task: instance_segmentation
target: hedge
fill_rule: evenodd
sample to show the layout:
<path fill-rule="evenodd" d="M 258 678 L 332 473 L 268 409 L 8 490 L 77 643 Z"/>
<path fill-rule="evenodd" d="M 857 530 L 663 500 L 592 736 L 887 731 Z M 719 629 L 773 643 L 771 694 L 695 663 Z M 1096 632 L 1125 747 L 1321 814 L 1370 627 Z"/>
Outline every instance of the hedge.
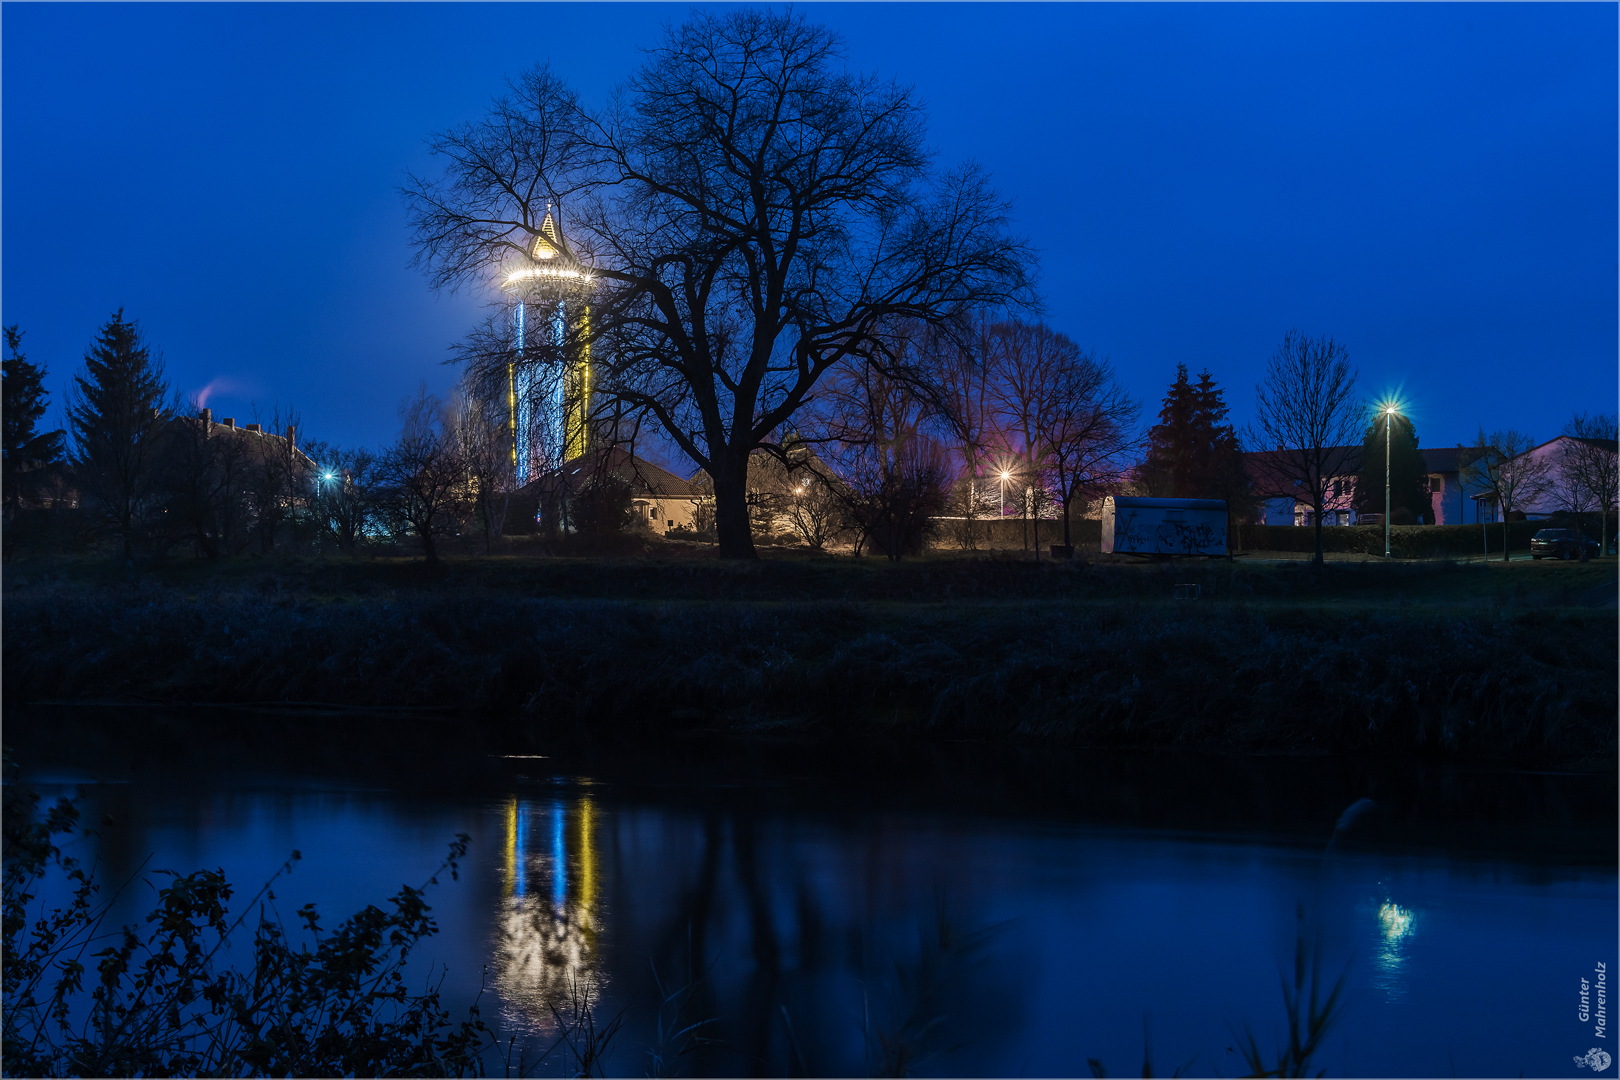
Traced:
<path fill-rule="evenodd" d="M 1483 525 L 1421 526 L 1392 526 L 1390 530 L 1391 555 L 1404 558 L 1451 557 L 1466 555 L 1502 554 L 1502 523 Z M 1244 525 L 1239 530 L 1239 550 L 1313 553 L 1315 549 L 1315 531 L 1313 527 Z M 1324 552 L 1342 553 L 1382 554 L 1384 549 L 1384 528 L 1380 525 L 1326 526 L 1322 531 Z M 1527 552 L 1530 538 L 1538 531 L 1549 526 L 1547 522 L 1526 521 L 1507 523 L 1509 551 Z"/>

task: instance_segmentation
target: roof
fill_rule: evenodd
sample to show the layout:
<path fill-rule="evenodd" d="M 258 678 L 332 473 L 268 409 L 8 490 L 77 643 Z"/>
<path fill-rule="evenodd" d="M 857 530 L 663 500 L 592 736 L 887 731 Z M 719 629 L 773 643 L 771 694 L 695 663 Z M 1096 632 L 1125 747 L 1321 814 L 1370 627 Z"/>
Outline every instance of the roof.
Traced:
<path fill-rule="evenodd" d="M 585 454 L 570 460 L 559 469 L 546 473 L 525 487 L 547 487 L 560 484 L 571 492 L 580 490 L 596 476 L 607 474 L 629 483 L 637 496 L 661 499 L 691 499 L 697 497 L 689 482 L 663 468 L 620 447 L 610 447 Z"/>
<path fill-rule="evenodd" d="M 819 477 L 828 482 L 841 483 L 823 461 L 807 446 L 798 444 L 790 450 L 792 466 L 785 466 L 775 454 L 763 448 L 756 448 L 750 452 L 748 462 L 748 488 L 750 492 L 761 492 L 779 495 L 790 495 L 806 475 Z M 695 493 L 708 493 L 712 488 L 712 482 L 706 470 L 698 468 L 689 479 Z"/>
<path fill-rule="evenodd" d="M 1459 472 L 1461 455 L 1466 448 L 1459 446 L 1449 447 L 1420 448 L 1419 453 L 1423 457 L 1427 473 L 1452 473 Z"/>
<path fill-rule="evenodd" d="M 261 425 L 255 425 L 251 428 L 243 425 L 228 425 L 209 419 L 206 436 L 210 438 L 224 436 L 239 437 L 245 441 L 249 435 L 261 440 L 270 439 L 285 441 L 287 436 L 279 432 L 263 430 Z M 291 448 L 294 454 L 312 468 L 318 465 L 303 448 L 295 442 Z M 175 419 L 200 419 L 202 418 L 178 417 Z"/>

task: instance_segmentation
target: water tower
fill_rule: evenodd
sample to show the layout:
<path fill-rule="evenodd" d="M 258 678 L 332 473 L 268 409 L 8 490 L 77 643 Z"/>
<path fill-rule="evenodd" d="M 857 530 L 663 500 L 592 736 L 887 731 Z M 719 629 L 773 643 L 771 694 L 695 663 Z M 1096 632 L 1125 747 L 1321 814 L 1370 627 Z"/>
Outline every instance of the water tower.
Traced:
<path fill-rule="evenodd" d="M 571 251 L 560 228 L 558 212 L 548 203 L 546 212 L 522 259 L 508 271 L 502 287 L 514 300 L 515 359 L 508 364 L 509 419 L 513 433 L 513 462 L 519 487 L 535 478 L 538 472 L 580 456 L 591 448 L 591 361 L 588 337 L 593 274 Z M 540 379 L 539 365 L 563 365 L 558 377 Z"/>

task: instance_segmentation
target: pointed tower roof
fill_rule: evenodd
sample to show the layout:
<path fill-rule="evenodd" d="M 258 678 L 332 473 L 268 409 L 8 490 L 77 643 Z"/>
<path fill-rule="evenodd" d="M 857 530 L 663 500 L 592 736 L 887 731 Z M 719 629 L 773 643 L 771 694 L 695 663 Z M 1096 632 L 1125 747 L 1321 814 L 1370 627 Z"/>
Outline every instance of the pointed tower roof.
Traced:
<path fill-rule="evenodd" d="M 526 250 L 530 260 L 528 265 L 511 270 L 504 282 L 508 290 L 549 282 L 575 281 L 588 286 L 593 278 L 590 269 L 578 261 L 567 244 L 560 225 L 560 210 L 548 202 L 546 210 Z"/>
<path fill-rule="evenodd" d="M 558 219 L 559 213 L 548 203 L 547 209 L 529 251 L 531 257 L 541 261 L 557 258 L 572 260 L 572 256 L 562 235 Z"/>

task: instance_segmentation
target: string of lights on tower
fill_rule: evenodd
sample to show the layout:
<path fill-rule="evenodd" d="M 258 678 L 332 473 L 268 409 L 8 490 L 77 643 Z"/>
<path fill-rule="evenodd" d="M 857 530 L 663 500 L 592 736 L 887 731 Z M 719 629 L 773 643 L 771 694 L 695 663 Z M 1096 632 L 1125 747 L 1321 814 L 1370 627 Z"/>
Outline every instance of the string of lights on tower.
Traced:
<path fill-rule="evenodd" d="M 591 269 L 576 257 L 565 240 L 560 223 L 560 210 L 549 203 L 520 264 L 508 267 L 501 287 L 513 300 L 514 355 L 508 366 L 508 402 L 516 483 L 521 487 L 543 471 L 579 457 L 591 449 L 591 362 L 589 338 L 590 299 L 595 279 Z M 539 364 L 564 364 L 561 379 L 544 380 L 537 378 Z M 537 440 L 536 411 L 549 404 L 541 414 L 556 427 Z M 549 381 L 554 397 L 548 402 L 539 399 Z"/>

